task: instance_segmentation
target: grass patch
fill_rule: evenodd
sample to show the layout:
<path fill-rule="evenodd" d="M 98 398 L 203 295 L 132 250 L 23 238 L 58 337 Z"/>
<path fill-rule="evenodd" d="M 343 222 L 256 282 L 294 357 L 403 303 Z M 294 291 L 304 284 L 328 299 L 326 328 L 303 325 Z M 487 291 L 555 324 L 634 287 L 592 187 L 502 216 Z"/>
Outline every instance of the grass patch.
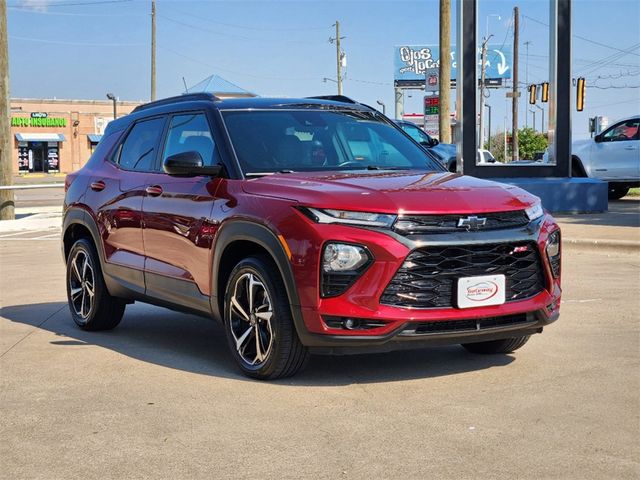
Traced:
<path fill-rule="evenodd" d="M 636 196 L 640 197 L 640 188 L 631 188 L 628 193 L 627 196 Z"/>

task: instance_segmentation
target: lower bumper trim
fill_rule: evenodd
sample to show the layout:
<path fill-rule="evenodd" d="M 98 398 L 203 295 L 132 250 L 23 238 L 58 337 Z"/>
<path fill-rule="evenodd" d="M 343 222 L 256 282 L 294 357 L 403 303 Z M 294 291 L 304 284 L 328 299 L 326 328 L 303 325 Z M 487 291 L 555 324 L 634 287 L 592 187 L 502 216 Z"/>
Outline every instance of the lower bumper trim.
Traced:
<path fill-rule="evenodd" d="M 481 342 L 517 337 L 541 333 L 544 327 L 555 321 L 559 315 L 557 311 L 549 317 L 542 310 L 533 312 L 511 316 L 441 322 L 407 322 L 385 336 L 364 336 L 320 335 L 315 334 L 310 336 L 305 343 L 310 349 L 311 353 L 318 354 L 344 355 L 353 354 L 385 352 L 404 349 L 419 348 L 429 346 Z M 458 322 L 458 326 L 443 325 L 444 329 L 435 327 L 438 323 L 451 324 Z M 475 328 L 469 328 L 472 322 Z M 431 326 L 424 328 L 427 323 Z"/>

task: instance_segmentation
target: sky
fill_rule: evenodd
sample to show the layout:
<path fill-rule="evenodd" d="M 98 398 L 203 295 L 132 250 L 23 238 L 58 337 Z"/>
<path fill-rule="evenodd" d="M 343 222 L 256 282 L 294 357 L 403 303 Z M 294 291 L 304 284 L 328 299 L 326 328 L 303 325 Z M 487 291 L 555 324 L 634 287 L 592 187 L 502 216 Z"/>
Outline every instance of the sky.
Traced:
<path fill-rule="evenodd" d="M 329 39 L 335 35 L 335 20 L 340 22 L 342 45 L 348 59 L 343 94 L 375 107 L 378 100 L 386 104 L 386 114 L 393 116 L 394 46 L 438 44 L 438 0 L 406 1 L 363 0 L 359 1 L 183 1 L 157 0 L 157 98 L 176 95 L 213 73 L 262 96 L 296 97 L 336 93 L 336 49 Z M 150 0 L 7 0 L 11 97 L 22 98 L 106 99 L 105 93 L 112 92 L 123 100 L 148 100 L 150 96 Z M 640 0 L 573 0 L 573 36 L 572 75 L 587 77 L 586 110 L 572 113 L 574 138 L 588 137 L 588 117 L 603 115 L 612 120 L 640 113 Z M 537 83 L 548 80 L 548 35 L 549 3 L 544 0 L 479 0 L 478 36 L 493 35 L 490 43 L 511 44 L 513 40 L 513 6 L 520 8 L 520 82 Z M 511 121 L 510 107 L 505 98 L 506 89 L 491 89 L 486 103 L 491 104 L 493 134 Z M 405 98 L 405 113 L 421 113 L 423 92 L 409 91 Z M 523 95 L 520 105 L 520 125 L 532 125 L 533 117 Z M 455 4 L 453 0 L 452 44 L 455 44 Z M 540 129 L 540 111 L 536 109 L 536 129 Z"/>

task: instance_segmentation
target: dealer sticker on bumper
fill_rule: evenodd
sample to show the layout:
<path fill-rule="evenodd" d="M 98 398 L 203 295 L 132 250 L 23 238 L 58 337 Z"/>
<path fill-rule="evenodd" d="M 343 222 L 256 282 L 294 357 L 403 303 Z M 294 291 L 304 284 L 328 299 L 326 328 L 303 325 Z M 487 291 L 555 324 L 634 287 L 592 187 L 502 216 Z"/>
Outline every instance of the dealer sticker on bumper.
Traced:
<path fill-rule="evenodd" d="M 495 305 L 499 305 L 505 303 L 505 275 L 490 275 L 486 276 L 467 277 L 458 279 L 457 300 L 458 308 L 468 308 Z"/>

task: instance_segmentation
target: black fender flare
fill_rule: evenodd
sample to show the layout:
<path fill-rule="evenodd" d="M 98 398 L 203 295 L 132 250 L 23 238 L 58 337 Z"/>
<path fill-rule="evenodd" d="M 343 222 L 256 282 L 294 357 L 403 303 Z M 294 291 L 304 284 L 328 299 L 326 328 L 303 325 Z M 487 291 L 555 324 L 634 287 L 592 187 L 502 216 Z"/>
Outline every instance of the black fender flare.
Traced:
<path fill-rule="evenodd" d="M 258 245 L 268 252 L 277 266 L 284 283 L 291 307 L 292 315 L 298 335 L 303 344 L 310 335 L 304 324 L 294 276 L 289 258 L 276 233 L 266 226 L 255 222 L 244 220 L 230 220 L 224 223 L 217 233 L 213 249 L 211 276 L 210 304 L 213 317 L 223 322 L 223 313 L 219 307 L 218 291 L 220 286 L 218 282 L 219 270 L 223 255 L 227 247 L 236 241 L 248 241 Z"/>
<path fill-rule="evenodd" d="M 84 227 L 90 232 L 94 244 L 98 253 L 102 270 L 104 270 L 104 254 L 100 240 L 99 230 L 93 218 L 85 209 L 77 207 L 68 207 L 64 213 L 62 229 L 62 251 L 63 257 L 66 261 L 64 249 L 64 238 L 69 228 L 76 224 L 82 225 Z"/>
<path fill-rule="evenodd" d="M 571 177 L 574 177 L 573 172 L 574 163 L 575 164 L 577 164 L 579 171 L 579 177 L 584 178 L 588 177 L 588 175 L 583 163 L 581 159 L 576 155 L 572 154 L 571 157 Z"/>

